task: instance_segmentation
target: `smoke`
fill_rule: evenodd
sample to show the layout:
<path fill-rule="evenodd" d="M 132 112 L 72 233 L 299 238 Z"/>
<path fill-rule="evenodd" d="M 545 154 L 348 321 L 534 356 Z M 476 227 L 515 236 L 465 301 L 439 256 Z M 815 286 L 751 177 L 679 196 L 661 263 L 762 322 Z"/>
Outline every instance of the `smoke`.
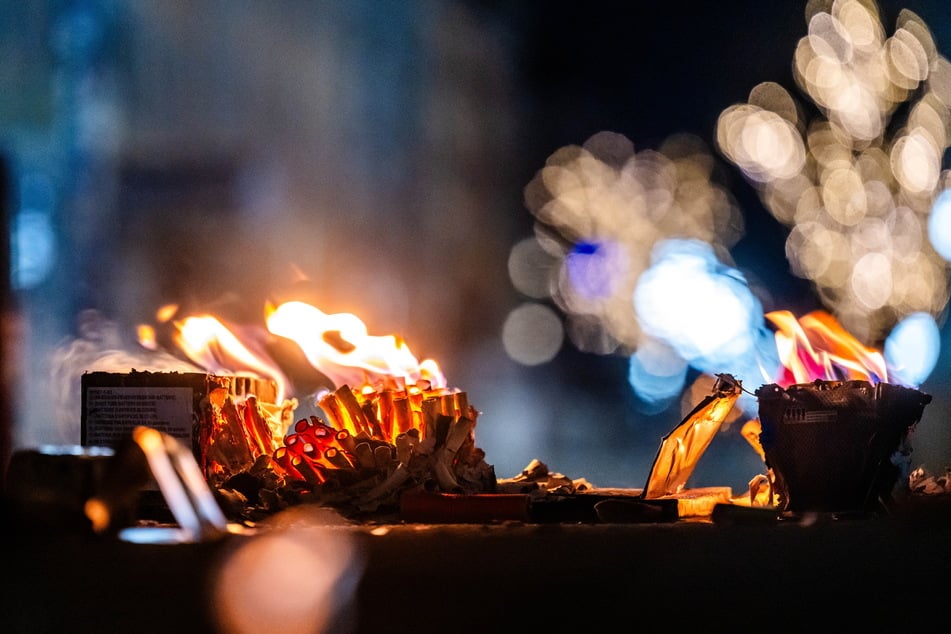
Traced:
<path fill-rule="evenodd" d="M 76 413 L 81 411 L 81 378 L 84 373 L 97 371 L 127 373 L 133 370 L 161 372 L 202 372 L 202 369 L 165 351 L 154 351 L 146 349 L 124 334 L 119 324 L 109 319 L 96 310 L 88 309 L 80 314 L 77 321 L 77 337 L 63 341 L 51 354 L 50 393 L 53 402 L 58 436 L 62 438 L 79 438 L 79 418 Z"/>

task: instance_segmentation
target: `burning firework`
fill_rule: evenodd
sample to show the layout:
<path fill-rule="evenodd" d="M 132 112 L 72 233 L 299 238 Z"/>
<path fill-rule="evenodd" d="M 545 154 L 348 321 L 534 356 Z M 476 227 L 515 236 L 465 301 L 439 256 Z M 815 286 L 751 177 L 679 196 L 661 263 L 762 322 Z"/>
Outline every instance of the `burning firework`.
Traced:
<path fill-rule="evenodd" d="M 399 336 L 371 337 L 362 321 L 352 314 L 329 315 L 302 301 L 267 308 L 267 329 L 231 328 L 211 315 L 191 316 L 175 321 L 177 350 L 207 373 L 95 372 L 83 374 L 83 444 L 113 445 L 134 426 L 148 424 L 189 442 L 207 479 L 236 515 L 261 510 L 271 512 L 288 504 L 310 500 L 360 512 L 395 504 L 400 493 L 412 487 L 457 494 L 494 490 L 494 469 L 484 461 L 484 452 L 475 445 L 476 411 L 463 391 L 449 387 L 437 363 L 427 359 L 419 361 Z M 323 414 L 296 419 L 297 398 L 287 396 L 290 383 L 280 363 L 267 353 L 267 336 L 293 341 L 313 367 L 334 384 L 315 395 Z M 145 327 L 148 342 L 153 331 Z"/>

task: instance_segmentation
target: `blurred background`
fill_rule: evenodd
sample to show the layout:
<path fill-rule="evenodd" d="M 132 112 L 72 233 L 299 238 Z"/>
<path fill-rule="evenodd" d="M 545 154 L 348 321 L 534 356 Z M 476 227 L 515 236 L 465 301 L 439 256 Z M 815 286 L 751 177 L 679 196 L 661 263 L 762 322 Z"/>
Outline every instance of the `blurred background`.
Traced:
<path fill-rule="evenodd" d="M 168 303 L 246 323 L 260 322 L 265 302 L 300 296 L 327 313 L 353 312 L 376 334 L 400 334 L 419 357 L 434 358 L 481 413 L 475 438 L 500 477 L 514 476 L 535 457 L 559 472 L 603 486 L 643 487 L 661 439 L 708 392 L 710 373 L 733 373 L 752 391 L 766 381 L 754 366 L 771 362 L 765 312 L 828 310 L 857 338 L 880 349 L 908 315 L 923 316 L 893 348 L 895 364 L 920 367 L 902 378 L 934 397 L 913 437 L 913 464 L 941 473 L 951 462 L 947 225 L 942 203 L 951 83 L 944 55 L 951 51 L 951 19 L 940 0 L 793 3 L 601 2 L 473 0 L 255 2 L 208 0 L 187 3 L 104 0 L 26 1 L 0 4 L 0 152 L 7 170 L 6 219 L 11 258 L 4 365 L 11 391 L 12 446 L 79 442 L 78 375 L 85 350 L 134 348 L 136 328 Z M 691 484 L 744 487 L 763 465 L 731 421 L 703 456 Z M 685 278 L 657 265 L 683 256 L 689 264 Z"/>

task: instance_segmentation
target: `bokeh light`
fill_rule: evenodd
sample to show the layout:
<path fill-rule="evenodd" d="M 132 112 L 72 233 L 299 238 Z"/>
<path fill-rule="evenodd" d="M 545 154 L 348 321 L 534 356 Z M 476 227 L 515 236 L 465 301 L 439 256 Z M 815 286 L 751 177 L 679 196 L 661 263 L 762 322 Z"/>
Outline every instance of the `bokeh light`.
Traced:
<path fill-rule="evenodd" d="M 349 631 L 354 627 L 353 607 L 357 588 L 364 569 L 364 554 L 349 532 L 344 531 L 342 520 L 331 511 L 310 504 L 310 508 L 288 509 L 266 522 L 264 531 L 238 543 L 225 552 L 212 579 L 211 598 L 216 627 L 224 634 L 247 634 L 266 631 L 301 632 L 315 633 Z M 278 582 L 290 567 L 305 571 L 291 584 Z"/>
<path fill-rule="evenodd" d="M 21 208 L 13 220 L 11 231 L 11 242 L 12 260 L 11 283 L 18 289 L 27 289 L 35 287 L 45 281 L 51 273 L 58 258 L 57 240 L 54 217 L 55 200 L 56 196 L 52 181 L 47 175 L 37 172 L 32 172 L 24 175 L 21 180 Z"/>
<path fill-rule="evenodd" d="M 890 374 L 897 382 L 914 387 L 919 386 L 931 373 L 936 366 L 940 349 L 940 331 L 933 317 L 926 313 L 914 313 L 907 316 L 894 327 L 885 342 L 884 353 Z"/>
<path fill-rule="evenodd" d="M 508 261 L 508 270 L 510 278 L 515 288 L 521 293 L 531 298 L 547 298 L 550 294 L 553 280 L 556 276 L 558 258 L 548 253 L 536 239 L 525 239 L 512 247 Z"/>
<path fill-rule="evenodd" d="M 622 248 L 612 241 L 608 240 L 599 243 L 579 242 L 565 258 L 565 269 L 570 287 L 574 289 L 578 295 L 589 299 L 606 298 L 614 294 L 617 287 L 623 280 L 626 267 L 626 256 Z"/>
<path fill-rule="evenodd" d="M 674 237 L 695 240 L 712 245 L 723 255 L 744 233 L 743 219 L 730 192 L 713 179 L 714 159 L 705 143 L 693 135 L 679 134 L 667 138 L 658 149 L 635 150 L 632 142 L 622 134 L 605 131 L 592 136 L 582 145 L 564 146 L 553 153 L 525 189 L 525 205 L 536 216 L 535 235 L 513 246 L 509 259 L 509 273 L 515 288 L 532 299 L 549 299 L 564 315 L 563 332 L 577 349 L 598 354 L 631 354 L 638 350 L 643 338 L 632 298 L 640 276 L 650 265 L 651 251 L 658 242 Z M 521 318 L 514 313 L 506 326 L 506 348 L 513 359 L 536 361 L 547 358 L 550 351 L 526 356 L 528 341 L 516 345 L 515 338 Z M 525 336 L 537 340 L 540 334 L 530 330 Z M 645 357 L 631 362 L 651 366 Z"/>
<path fill-rule="evenodd" d="M 728 373 L 750 385 L 758 385 L 773 376 L 778 365 L 771 350 L 775 348 L 764 322 L 762 306 L 739 271 L 721 263 L 710 245 L 699 241 L 671 239 L 656 245 L 651 267 L 641 276 L 633 297 L 637 318 L 648 340 L 662 342 L 686 363 L 709 375 Z M 649 366 L 629 377 L 634 391 L 643 396 L 657 392 L 646 374 L 651 370 Z M 650 374 L 661 377 L 671 375 L 669 364 Z M 640 360 L 643 353 L 640 348 L 636 354 L 639 370 L 646 365 Z"/>
<path fill-rule="evenodd" d="M 911 315 L 939 316 L 948 304 L 951 251 L 951 203 L 940 196 L 951 176 L 941 167 L 951 128 L 951 65 L 938 51 L 926 23 L 914 13 L 903 9 L 890 36 L 873 1 L 840 0 L 807 4 L 805 34 L 792 52 L 793 77 L 801 94 L 768 80 L 752 87 L 747 101 L 723 109 L 715 127 L 716 148 L 756 189 L 767 210 L 789 230 L 785 252 L 792 273 L 812 282 L 819 300 L 853 337 L 879 346 L 895 325 Z M 708 374 L 728 372 L 752 384 L 773 378 L 777 363 L 775 345 L 754 290 L 731 264 L 729 251 L 744 233 L 743 221 L 732 195 L 712 178 L 713 158 L 702 141 L 691 135 L 673 135 L 657 149 L 636 150 L 627 136 L 601 131 L 579 146 L 565 146 L 553 153 L 525 189 L 525 203 L 536 219 L 535 236 L 513 247 L 508 268 L 515 288 L 532 299 L 549 299 L 564 315 L 564 332 L 576 348 L 596 354 L 629 354 L 629 381 L 640 399 L 656 408 L 682 390 L 690 367 Z M 912 344 L 910 334 L 894 340 Z"/>
<path fill-rule="evenodd" d="M 944 191 L 936 200 L 931 212 L 928 223 L 928 235 L 936 251 L 946 260 L 951 262 L 951 192 Z"/>
<path fill-rule="evenodd" d="M 509 314 L 503 326 L 502 341 L 506 351 L 511 358 L 525 365 L 537 365 L 552 360 L 561 347 L 565 335 L 560 319 L 550 307 L 535 303 L 524 303 Z"/>
<path fill-rule="evenodd" d="M 717 147 L 757 189 L 767 209 L 790 230 L 785 251 L 793 273 L 813 282 L 820 300 L 852 334 L 868 342 L 880 342 L 901 318 L 918 312 L 938 316 L 949 302 L 947 258 L 951 247 L 941 194 L 948 179 L 941 167 L 951 123 L 948 61 L 938 53 L 926 23 L 911 11 L 901 10 L 893 35 L 887 36 L 875 2 L 854 0 L 810 3 L 807 13 L 807 35 L 801 38 L 793 56 L 794 79 L 820 113 L 807 122 L 798 115 L 805 109 L 782 87 L 769 81 L 754 87 L 747 102 L 730 106 L 719 116 L 716 133 Z"/>
<path fill-rule="evenodd" d="M 635 393 L 647 406 L 648 411 L 665 409 L 676 398 L 680 395 L 685 386 L 689 365 L 674 348 L 662 341 L 652 339 L 648 337 L 643 340 L 637 350 L 630 356 L 628 380 Z"/>

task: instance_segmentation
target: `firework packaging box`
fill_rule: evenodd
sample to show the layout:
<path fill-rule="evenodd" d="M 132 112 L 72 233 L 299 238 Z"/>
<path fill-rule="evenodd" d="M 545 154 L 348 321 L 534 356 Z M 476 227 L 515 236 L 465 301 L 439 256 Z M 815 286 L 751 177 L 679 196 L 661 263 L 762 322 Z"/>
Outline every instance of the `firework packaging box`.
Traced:
<path fill-rule="evenodd" d="M 81 376 L 81 445 L 86 446 L 116 447 L 139 426 L 151 427 L 172 437 L 193 452 L 206 477 L 213 483 L 248 468 L 258 456 L 272 450 L 272 436 L 281 433 L 262 411 L 261 405 L 273 403 L 276 397 L 274 381 L 244 376 L 223 376 L 197 372 L 153 372 L 133 370 L 127 373 L 105 372 L 87 372 Z"/>
<path fill-rule="evenodd" d="M 763 385 L 756 392 L 762 429 L 760 439 L 768 467 L 773 470 L 782 511 L 792 513 L 807 512 L 861 513 L 874 511 L 890 499 L 910 450 L 909 434 L 919 420 L 931 397 L 915 389 L 884 382 L 873 384 L 865 380 L 835 381 L 818 380 L 812 383 L 798 384 L 783 388 L 775 384 Z"/>

